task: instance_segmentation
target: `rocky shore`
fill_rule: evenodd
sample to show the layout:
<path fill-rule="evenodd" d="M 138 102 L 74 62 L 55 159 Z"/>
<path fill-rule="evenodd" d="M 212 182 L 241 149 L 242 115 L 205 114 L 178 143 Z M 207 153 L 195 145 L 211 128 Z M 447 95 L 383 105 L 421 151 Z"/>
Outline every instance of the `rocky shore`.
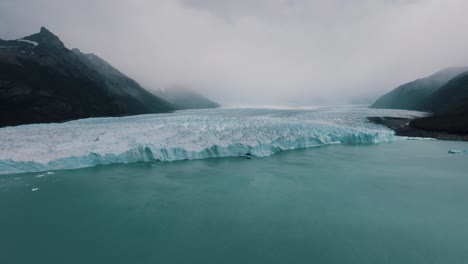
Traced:
<path fill-rule="evenodd" d="M 411 122 L 413 119 L 402 118 L 388 117 L 366 117 L 370 122 L 376 124 L 383 125 L 395 131 L 397 136 L 416 137 L 427 138 L 431 138 L 443 140 L 468 141 L 468 134 L 449 133 L 441 131 L 430 131 L 418 129 L 411 126 Z"/>

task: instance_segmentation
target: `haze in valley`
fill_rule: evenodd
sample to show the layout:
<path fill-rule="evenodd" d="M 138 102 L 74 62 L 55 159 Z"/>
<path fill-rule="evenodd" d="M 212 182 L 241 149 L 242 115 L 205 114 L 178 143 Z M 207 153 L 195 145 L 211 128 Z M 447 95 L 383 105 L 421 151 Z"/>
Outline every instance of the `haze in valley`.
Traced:
<path fill-rule="evenodd" d="M 350 1 L 336 0 L 322 1 L 290 0 L 156 0 L 100 0 L 1 0 L 0 5 L 0 39 L 13 39 L 36 33 L 41 26 L 45 26 L 60 37 L 68 47 L 99 55 L 150 90 L 180 86 L 191 88 L 225 105 L 304 105 L 358 102 L 369 103 L 378 96 L 405 82 L 429 75 L 448 66 L 468 65 L 468 18 L 466 14 L 468 2 L 464 0 L 363 0 Z"/>

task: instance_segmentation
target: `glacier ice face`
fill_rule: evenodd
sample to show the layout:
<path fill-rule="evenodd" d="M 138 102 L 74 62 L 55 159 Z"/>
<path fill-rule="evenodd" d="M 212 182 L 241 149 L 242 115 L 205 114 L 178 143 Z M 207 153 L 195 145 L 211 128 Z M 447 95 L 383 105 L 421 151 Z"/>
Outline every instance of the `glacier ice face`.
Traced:
<path fill-rule="evenodd" d="M 240 156 L 248 154 L 259 157 L 269 156 L 279 151 L 335 144 L 365 144 L 391 141 L 394 137 L 393 131 L 366 121 L 366 116 L 392 116 L 399 117 L 420 116 L 424 113 L 408 111 L 349 108 L 320 108 L 311 110 L 233 109 L 198 110 L 181 111 L 171 114 L 144 115 L 118 118 L 95 118 L 79 120 L 60 124 L 38 124 L 4 128 L 0 129 L 0 174 L 7 174 L 81 168 L 107 164 L 182 160 L 218 157 Z"/>

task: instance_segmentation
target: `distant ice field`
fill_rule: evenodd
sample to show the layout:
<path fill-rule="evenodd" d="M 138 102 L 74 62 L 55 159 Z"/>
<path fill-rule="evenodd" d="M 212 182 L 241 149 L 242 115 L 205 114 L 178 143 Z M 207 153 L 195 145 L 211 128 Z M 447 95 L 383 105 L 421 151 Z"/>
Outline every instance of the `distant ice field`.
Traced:
<path fill-rule="evenodd" d="M 190 110 L 167 114 L 159 114 L 112 118 L 90 118 L 58 124 L 39 124 L 0 128 L 0 174 L 8 174 L 82 168 L 108 164 L 183 160 L 250 155 L 260 157 L 268 156 L 280 151 L 321 146 L 333 144 L 371 144 L 395 140 L 394 132 L 384 127 L 367 122 L 366 117 L 373 116 L 412 117 L 425 116 L 422 112 L 344 107 L 325 107 L 305 109 L 238 109 Z"/>

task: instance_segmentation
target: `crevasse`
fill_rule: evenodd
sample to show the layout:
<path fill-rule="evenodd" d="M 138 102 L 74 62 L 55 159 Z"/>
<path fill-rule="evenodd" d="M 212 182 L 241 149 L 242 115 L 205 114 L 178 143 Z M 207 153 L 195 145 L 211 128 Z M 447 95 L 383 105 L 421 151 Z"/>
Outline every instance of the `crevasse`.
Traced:
<path fill-rule="evenodd" d="M 150 115 L 116 118 L 99 118 L 79 120 L 61 124 L 45 124 L 0 128 L 0 174 L 7 174 L 81 168 L 108 164 L 165 161 L 241 156 L 247 154 L 259 157 L 269 156 L 280 151 L 336 144 L 368 144 L 392 141 L 395 133 L 385 128 L 366 122 L 365 116 L 397 116 L 404 117 L 421 115 L 416 112 L 388 110 L 376 110 L 353 108 L 324 108 L 311 110 L 228 109 L 183 111 L 172 114 Z"/>

